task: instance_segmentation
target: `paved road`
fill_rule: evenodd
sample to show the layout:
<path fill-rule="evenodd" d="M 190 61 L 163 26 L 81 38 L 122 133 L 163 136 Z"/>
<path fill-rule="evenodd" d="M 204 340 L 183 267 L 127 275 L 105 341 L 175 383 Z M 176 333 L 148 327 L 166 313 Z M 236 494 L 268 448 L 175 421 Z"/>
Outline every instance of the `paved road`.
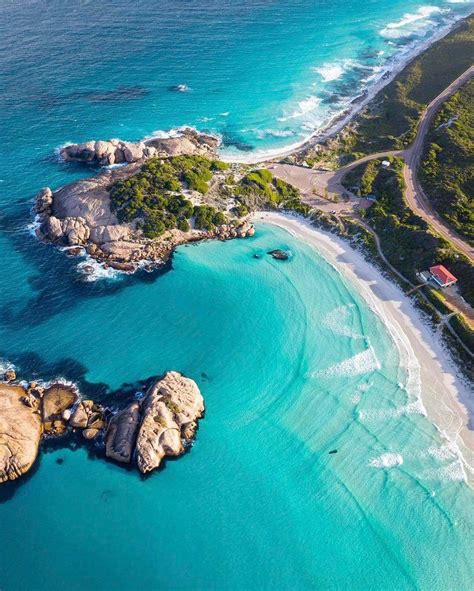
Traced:
<path fill-rule="evenodd" d="M 474 75 L 474 66 L 472 66 L 460 76 L 431 102 L 425 110 L 420 120 L 416 137 L 413 143 L 404 153 L 405 165 L 403 173 L 407 187 L 405 196 L 408 204 L 411 209 L 435 228 L 438 233 L 456 246 L 465 255 L 474 263 L 474 249 L 443 221 L 434 210 L 422 189 L 417 174 L 423 150 L 424 140 L 434 117 L 441 105 L 445 101 Z"/>
<path fill-rule="evenodd" d="M 434 210 L 422 189 L 416 174 L 422 153 L 425 136 L 435 115 L 442 103 L 446 100 L 474 75 L 473 65 L 445 89 L 427 106 L 420 119 L 416 136 L 414 141 L 406 150 L 395 150 L 371 154 L 335 171 L 319 171 L 292 165 L 276 164 L 271 167 L 274 175 L 298 187 L 302 193 L 303 200 L 312 206 L 325 211 L 335 210 L 337 214 L 355 212 L 358 204 L 364 207 L 368 203 L 359 203 L 358 199 L 343 187 L 341 182 L 344 175 L 361 164 L 376 159 L 386 158 L 390 156 L 402 157 L 405 161 L 403 173 L 406 184 L 406 191 L 405 196 L 407 204 L 416 214 L 424 219 L 442 236 L 449 241 L 461 252 L 474 262 L 474 249 L 453 230 L 446 223 Z M 335 204 L 327 201 L 327 195 L 348 193 L 353 199 L 350 204 L 344 203 Z"/>

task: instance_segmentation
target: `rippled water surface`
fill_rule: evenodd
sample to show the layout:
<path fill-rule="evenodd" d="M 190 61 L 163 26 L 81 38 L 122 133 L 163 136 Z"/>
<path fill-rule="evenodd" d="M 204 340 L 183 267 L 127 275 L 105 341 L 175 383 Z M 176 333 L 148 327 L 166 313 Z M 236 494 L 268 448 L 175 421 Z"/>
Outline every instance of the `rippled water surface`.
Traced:
<path fill-rule="evenodd" d="M 367 2 L 83 2 L 66 6 L 61 2 L 0 3 L 0 141 L 0 256 L 0 357 L 14 363 L 22 377 L 64 377 L 77 382 L 86 396 L 106 397 L 110 391 L 174 368 L 197 380 L 208 407 L 191 452 L 147 479 L 89 456 L 84 449 L 45 449 L 33 471 L 18 484 L 0 487 L 0 587 L 3 591 L 55 589 L 282 589 L 469 589 L 472 581 L 472 493 L 463 482 L 461 464 L 423 414 L 398 353 L 382 321 L 325 260 L 281 230 L 260 223 L 255 239 L 206 244 L 180 248 L 169 272 L 85 282 L 77 272 L 77 262 L 36 241 L 27 231 L 32 197 L 41 185 L 56 187 L 92 172 L 57 162 L 53 150 L 64 142 L 119 136 L 130 140 L 187 123 L 223 134 L 228 150 L 271 149 L 297 140 L 361 90 L 388 60 L 469 7 L 467 3 Z M 294 253 L 289 262 L 275 261 L 263 253 L 283 246 Z M 188 93 L 169 90 L 177 84 L 187 84 Z"/>

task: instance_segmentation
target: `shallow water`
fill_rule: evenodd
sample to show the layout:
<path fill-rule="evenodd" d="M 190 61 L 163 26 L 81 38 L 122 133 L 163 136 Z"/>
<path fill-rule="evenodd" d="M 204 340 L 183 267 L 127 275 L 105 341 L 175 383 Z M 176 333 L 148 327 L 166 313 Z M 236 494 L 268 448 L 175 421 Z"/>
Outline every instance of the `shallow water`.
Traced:
<path fill-rule="evenodd" d="M 143 589 L 170 588 L 469 589 L 472 578 L 472 491 L 463 483 L 461 465 L 420 412 L 415 392 L 404 389 L 409 377 L 382 322 L 327 263 L 282 230 L 260 224 L 255 239 L 180 247 L 171 271 L 86 283 L 77 271 L 77 261 L 33 239 L 27 230 L 32 196 L 44 184 L 56 187 L 91 172 L 56 162 L 53 149 L 64 142 L 118 136 L 131 139 L 187 123 L 224 134 L 229 148 L 270 149 L 298 138 L 326 116 L 314 98 L 329 90 L 353 97 L 367 74 L 338 60 L 364 60 L 372 67 L 426 33 L 424 27 L 468 10 L 469 5 L 436 1 L 429 5 L 450 10 L 413 19 L 422 3 L 392 2 L 254 2 L 92 3 L 75 4 L 66 12 L 61 2 L 28 2 L 4 5 L 0 28 L 0 143 L 0 249 L 2 264 L 0 312 L 0 357 L 14 362 L 21 377 L 63 377 L 77 382 L 85 395 L 102 398 L 125 383 L 132 393 L 136 382 L 173 367 L 198 381 L 208 408 L 191 452 L 145 480 L 112 464 L 88 457 L 84 449 L 44 452 L 32 473 L 17 484 L 0 487 L 0 587 L 3 591 L 54 589 Z M 252 256 L 280 246 L 294 252 L 288 263 Z M 188 93 L 176 93 L 167 88 L 183 82 L 191 87 Z M 300 108 L 305 116 L 286 118 Z M 286 132 L 277 138 L 268 129 Z"/>
<path fill-rule="evenodd" d="M 95 297 L 78 297 L 73 261 L 62 262 L 68 268 L 52 299 L 71 302 L 68 308 L 45 307 L 41 321 L 2 326 L 2 339 L 9 344 L 9 355 L 24 375 L 62 376 L 79 381 L 85 394 L 104 394 L 98 383 L 111 389 L 175 368 L 196 379 L 206 398 L 206 414 L 191 452 L 145 480 L 114 465 L 88 458 L 85 450 L 45 452 L 33 474 L 20 485 L 1 487 L 0 519 L 2 524 L 1 580 L 3 589 L 103 588 L 253 588 L 468 589 L 472 570 L 468 561 L 472 545 L 472 491 L 461 481 L 462 469 L 426 418 L 405 408 L 417 399 L 403 388 L 408 378 L 383 324 L 323 259 L 281 229 L 259 224 L 256 238 L 225 243 L 212 242 L 180 248 L 173 261 L 173 270 L 159 277 L 147 276 L 147 284 L 126 279 L 88 285 L 83 289 L 96 289 Z M 289 248 L 294 253 L 289 263 L 252 255 L 277 247 Z"/>

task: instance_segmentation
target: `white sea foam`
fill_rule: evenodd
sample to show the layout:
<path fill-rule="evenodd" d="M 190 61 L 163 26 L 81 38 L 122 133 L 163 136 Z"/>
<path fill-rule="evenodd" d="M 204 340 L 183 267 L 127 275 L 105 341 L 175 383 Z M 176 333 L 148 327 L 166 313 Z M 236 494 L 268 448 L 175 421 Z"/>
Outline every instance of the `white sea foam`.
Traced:
<path fill-rule="evenodd" d="M 331 65 L 330 63 L 313 69 L 319 74 L 320 74 L 324 82 L 328 82 L 336 80 L 340 78 L 344 72 L 344 65 L 335 63 Z"/>
<path fill-rule="evenodd" d="M 354 404 L 358 404 L 361 400 L 361 394 L 357 393 L 356 393 L 351 396 L 350 401 Z"/>
<path fill-rule="evenodd" d="M 344 59 L 333 62 L 327 63 L 312 69 L 322 77 L 323 82 L 329 82 L 337 80 L 347 71 L 351 68 L 356 67 L 362 67 L 362 64 L 352 59 Z"/>
<path fill-rule="evenodd" d="M 104 166 L 101 168 L 109 170 L 120 169 L 120 168 L 128 166 L 130 164 L 127 162 L 123 162 L 121 163 L 117 163 Z"/>
<path fill-rule="evenodd" d="M 430 471 L 426 474 L 426 478 L 430 479 L 434 479 L 444 481 L 466 481 L 467 479 L 466 473 L 462 462 L 460 458 L 459 458 L 445 466 Z"/>
<path fill-rule="evenodd" d="M 328 377 L 351 376 L 359 375 L 371 372 L 380 369 L 380 364 L 372 347 L 370 345 L 367 349 L 326 369 L 315 372 L 312 376 L 323 377 Z"/>
<path fill-rule="evenodd" d="M 88 255 L 86 259 L 78 264 L 77 268 L 86 282 L 94 282 L 101 279 L 117 279 L 124 273 L 110 267 L 106 268 L 103 263 L 98 262 Z"/>
<path fill-rule="evenodd" d="M 364 409 L 359 412 L 359 418 L 363 421 L 375 421 L 384 420 L 388 418 L 399 418 L 403 416 L 417 414 L 424 416 L 426 416 L 426 411 L 420 399 L 392 409 Z"/>
<path fill-rule="evenodd" d="M 425 458 L 427 457 L 431 457 L 439 461 L 457 459 L 459 455 L 455 445 L 451 441 L 446 444 L 441 446 L 437 446 L 433 445 L 420 452 L 421 457 Z"/>
<path fill-rule="evenodd" d="M 196 132 L 198 132 L 197 128 L 187 125 L 177 127 L 166 130 L 157 130 L 153 132 L 150 136 L 147 136 L 143 139 L 165 139 L 181 137 L 183 133 L 190 130 Z"/>
<path fill-rule="evenodd" d="M 446 11 L 436 6 L 423 6 L 413 13 L 407 13 L 398 21 L 387 24 L 386 27 L 381 30 L 381 35 L 389 39 L 395 39 L 416 34 L 423 34 L 429 27 L 433 25 L 433 21 L 429 17 L 435 14 L 440 14 Z"/>
<path fill-rule="evenodd" d="M 404 460 L 402 455 L 398 453 L 390 452 L 386 452 L 375 458 L 372 458 L 369 462 L 369 466 L 381 469 L 385 468 L 389 469 L 397 466 L 402 465 Z"/>
<path fill-rule="evenodd" d="M 39 214 L 35 214 L 33 221 L 26 225 L 26 229 L 29 234 L 33 237 L 37 238 L 37 232 L 40 227 L 41 223 Z"/>
<path fill-rule="evenodd" d="M 356 339 L 360 339 L 364 338 L 364 335 L 359 334 L 352 330 L 348 324 L 351 317 L 351 310 L 355 307 L 353 303 L 347 305 L 343 305 L 336 308 L 327 314 L 322 320 L 322 324 L 333 332 L 340 335 Z"/>
<path fill-rule="evenodd" d="M 14 370 L 16 369 L 15 365 L 6 359 L 2 358 L 0 358 L 0 376 L 4 376 L 2 375 L 7 371 L 12 369 Z"/>
<path fill-rule="evenodd" d="M 278 119 L 279 121 L 284 122 L 292 119 L 304 117 L 306 115 L 315 111 L 320 104 L 322 100 L 322 98 L 312 95 L 298 102 L 298 109 L 292 112 L 289 116 L 285 116 Z"/>

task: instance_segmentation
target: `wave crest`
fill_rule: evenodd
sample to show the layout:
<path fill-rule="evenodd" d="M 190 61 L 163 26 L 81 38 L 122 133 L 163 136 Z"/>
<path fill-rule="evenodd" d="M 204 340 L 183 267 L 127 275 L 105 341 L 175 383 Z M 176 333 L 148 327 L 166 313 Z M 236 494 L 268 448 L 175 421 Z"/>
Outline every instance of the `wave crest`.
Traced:
<path fill-rule="evenodd" d="M 369 466 L 375 468 L 381 469 L 385 468 L 389 469 L 403 464 L 404 460 L 403 456 L 401 454 L 392 452 L 386 452 L 375 458 L 372 458 L 369 462 Z"/>

